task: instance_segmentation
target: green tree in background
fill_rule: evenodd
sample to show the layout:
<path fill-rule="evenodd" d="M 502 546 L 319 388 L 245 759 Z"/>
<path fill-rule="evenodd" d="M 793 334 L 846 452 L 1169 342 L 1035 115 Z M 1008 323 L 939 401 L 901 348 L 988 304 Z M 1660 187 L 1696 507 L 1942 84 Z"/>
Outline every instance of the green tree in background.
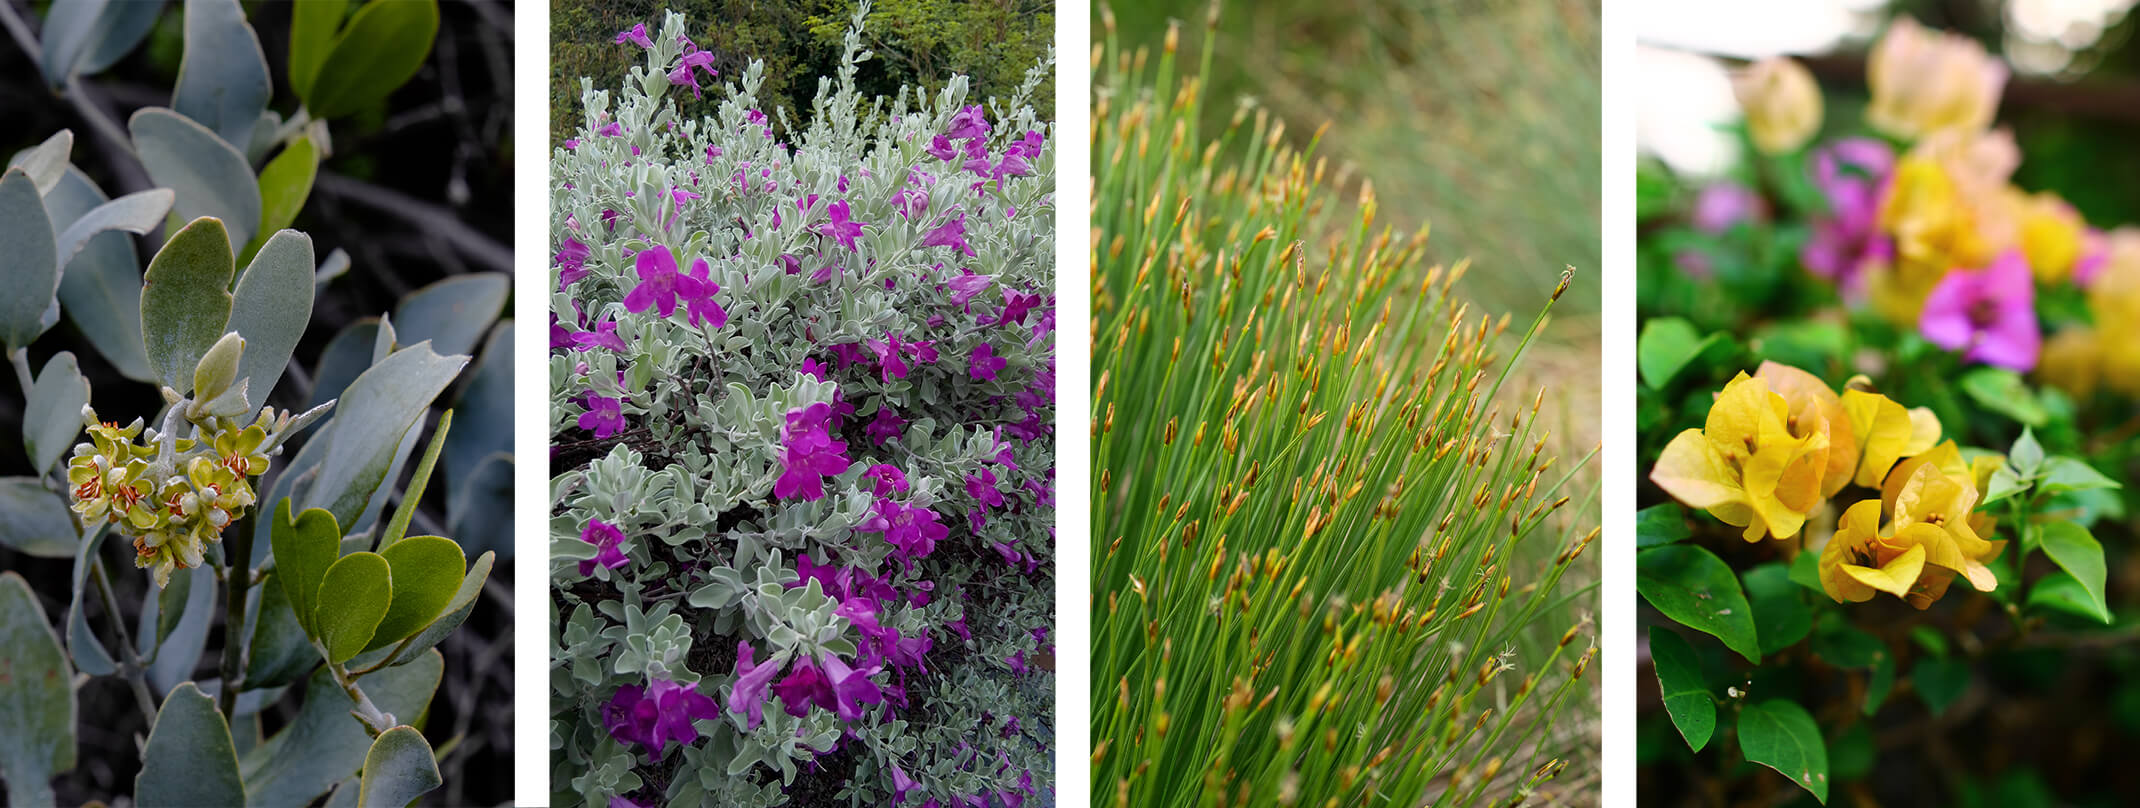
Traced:
<path fill-rule="evenodd" d="M 591 78 L 597 87 L 617 85 L 641 59 L 637 47 L 614 44 L 615 33 L 674 9 L 692 20 L 694 41 L 717 55 L 714 67 L 725 78 L 736 75 L 754 58 L 767 64 L 763 98 L 776 99 L 794 115 L 807 116 L 817 87 L 810 77 L 834 73 L 840 53 L 840 37 L 860 0 L 552 0 L 551 128 L 553 143 L 569 137 L 579 123 L 580 77 Z M 1047 55 L 1054 32 L 1053 4 L 1047 0 L 875 0 L 865 43 L 876 56 L 862 65 L 857 80 L 864 94 L 895 93 L 902 84 L 936 86 L 955 73 L 969 76 L 974 100 L 1009 96 L 1033 64 Z M 681 112 L 690 118 L 711 112 L 714 97 L 680 100 Z M 1052 78 L 1034 98 L 1043 119 L 1054 117 Z"/>

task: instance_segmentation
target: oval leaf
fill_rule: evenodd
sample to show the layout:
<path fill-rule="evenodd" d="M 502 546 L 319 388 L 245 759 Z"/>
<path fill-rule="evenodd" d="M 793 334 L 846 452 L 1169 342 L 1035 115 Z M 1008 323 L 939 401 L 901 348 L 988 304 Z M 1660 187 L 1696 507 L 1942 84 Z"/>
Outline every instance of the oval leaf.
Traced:
<path fill-rule="evenodd" d="M 40 479 L 27 477 L 0 478 L 0 545 L 34 556 L 49 558 L 69 558 L 78 548 L 78 539 L 66 497 L 44 487 Z"/>
<path fill-rule="evenodd" d="M 267 105 L 271 88 L 266 62 L 257 37 L 237 0 L 187 0 L 183 7 L 184 47 L 171 108 L 210 129 L 226 142 L 240 147 L 250 142 L 252 129 Z"/>
<path fill-rule="evenodd" d="M 1672 721 L 1692 750 L 1699 752 L 1711 738 L 1716 722 L 1716 710 L 1714 697 L 1703 683 L 1700 664 L 1692 647 L 1676 633 L 1665 627 L 1654 626 L 1649 629 L 1650 649 L 1664 704 Z"/>
<path fill-rule="evenodd" d="M 382 99 L 415 75 L 430 52 L 440 21 L 436 0 L 401 0 L 397 2 L 374 1 L 363 6 L 342 32 L 301 98 L 315 117 L 325 119 L 346 116 Z"/>
<path fill-rule="evenodd" d="M 49 137 L 37 146 L 19 153 L 9 160 L 8 167 L 21 167 L 34 183 L 40 195 L 49 192 L 69 166 L 74 137 L 71 130 L 63 129 Z"/>
<path fill-rule="evenodd" d="M 1759 663 L 1760 653 L 1752 614 L 1737 577 L 1724 562 L 1702 547 L 1685 544 L 1673 544 L 1641 551 L 1637 557 L 1637 593 L 1677 623 L 1714 635 L 1752 662 Z"/>
<path fill-rule="evenodd" d="M 193 373 L 201 357 L 225 334 L 233 303 L 229 289 L 233 268 L 231 248 L 223 223 L 213 218 L 196 219 L 177 232 L 152 259 L 145 275 L 140 315 L 145 352 L 161 383 L 184 393 L 191 389 Z"/>
<path fill-rule="evenodd" d="M 101 17 L 89 51 L 74 66 L 73 72 L 78 75 L 92 75 L 102 72 L 133 51 L 147 36 L 161 17 L 166 0 L 127 0 L 110 3 Z"/>
<path fill-rule="evenodd" d="M 0 772 L 4 772 L 9 805 L 54 805 L 49 780 L 54 773 L 72 769 L 75 764 L 76 697 L 72 684 L 73 673 L 38 598 L 21 576 L 11 571 L 0 574 L 0 674 L 0 725 Z"/>
<path fill-rule="evenodd" d="M 1786 700 L 1778 699 L 1745 706 L 1739 717 L 1738 728 L 1740 746 L 1748 761 L 1762 764 L 1774 769 L 1811 794 L 1824 805 L 1828 794 L 1828 763 L 1825 743 L 1812 717 L 1799 704 Z"/>
<path fill-rule="evenodd" d="M 90 628 L 83 604 L 87 589 L 87 579 L 93 565 L 99 563 L 94 553 L 105 534 L 98 530 L 92 534 L 95 538 L 81 543 L 75 556 L 72 577 L 72 588 L 67 631 L 67 647 L 70 657 L 79 671 L 94 676 L 110 675 L 116 671 L 116 665 L 109 651 Z"/>
<path fill-rule="evenodd" d="M 340 532 L 333 515 L 321 509 L 309 509 L 292 519 L 290 499 L 284 498 L 277 503 L 270 533 L 277 576 L 302 628 L 317 637 L 318 629 L 312 618 L 319 589 L 328 569 L 338 560 Z"/>
<path fill-rule="evenodd" d="M 390 605 L 393 589 L 389 565 L 383 557 L 369 552 L 357 552 L 343 557 L 330 566 L 322 580 L 315 600 L 314 617 L 320 640 L 331 663 L 339 664 L 358 654 L 371 639 Z"/>
<path fill-rule="evenodd" d="M 248 804 L 256 806 L 307 805 L 359 771 L 372 742 L 359 722 L 349 715 L 355 704 L 323 668 L 310 677 L 298 715 L 273 737 L 252 748 L 240 764 L 248 792 Z M 413 718 L 422 714 L 439 684 L 443 667 L 442 657 L 436 653 L 423 654 L 410 664 L 369 674 L 361 681 L 365 692 L 379 710 L 395 716 Z"/>
<path fill-rule="evenodd" d="M 64 268 L 57 296 L 68 317 L 108 363 L 126 378 L 151 384 L 157 380 L 145 356 L 139 315 L 143 273 L 132 239 L 122 232 L 107 231 L 91 237 Z M 44 201 L 50 214 L 58 220 L 76 220 L 109 199 L 80 170 L 70 167 Z"/>
<path fill-rule="evenodd" d="M 27 345 L 43 332 L 42 316 L 53 299 L 40 292 L 48 287 L 56 294 L 59 276 L 55 236 L 38 188 L 29 175 L 19 168 L 9 168 L 0 180 L 0 254 L 7 258 L 0 266 L 0 279 L 11 293 L 0 296 L 0 339 L 10 351 Z"/>
<path fill-rule="evenodd" d="M 62 351 L 51 358 L 40 372 L 26 401 L 23 423 L 25 447 L 37 475 L 44 475 L 83 431 L 81 410 L 89 401 L 89 387 L 79 370 L 75 357 L 69 352 Z"/>
<path fill-rule="evenodd" d="M 206 216 L 221 219 L 227 228 L 228 249 L 233 255 L 250 240 L 261 218 L 262 200 L 249 163 L 237 148 L 197 122 L 166 108 L 145 108 L 135 112 L 128 122 L 137 154 L 155 185 L 175 191 L 174 212 L 182 222 Z"/>
<path fill-rule="evenodd" d="M 315 439 L 329 442 L 318 476 L 303 500 L 309 505 L 323 507 L 335 514 L 338 524 L 356 524 L 396 458 L 410 428 L 468 360 L 465 356 L 438 357 L 427 344 L 419 344 L 389 355 L 358 376 L 342 394 L 333 420 Z"/>
<path fill-rule="evenodd" d="M 430 746 L 419 731 L 409 726 L 397 726 L 379 735 L 366 755 L 357 803 L 364 808 L 401 808 L 443 784 Z"/>
<path fill-rule="evenodd" d="M 77 218 L 59 235 L 57 242 L 57 256 L 62 265 L 69 262 L 98 234 L 114 230 L 137 234 L 148 233 L 163 223 L 176 197 L 172 190 L 159 188 L 139 192 L 102 204 Z"/>
<path fill-rule="evenodd" d="M 307 199 L 316 177 L 320 156 L 317 148 L 310 137 L 300 137 L 289 145 L 261 170 L 258 182 L 262 199 L 262 216 L 255 242 L 291 225 Z"/>
<path fill-rule="evenodd" d="M 494 562 L 494 553 L 486 552 L 472 564 L 452 598 L 443 608 L 440 616 L 414 635 L 409 641 L 390 649 L 384 649 L 360 656 L 352 667 L 370 667 L 386 659 L 390 652 L 394 658 L 388 665 L 402 665 L 425 657 L 424 653 L 437 645 L 462 624 L 473 610 L 483 591 Z"/>
<path fill-rule="evenodd" d="M 142 766 L 135 783 L 136 802 L 144 808 L 220 805 L 241 806 L 245 800 L 234 744 L 227 724 L 212 699 L 188 681 L 177 686 L 163 702 L 142 755 Z"/>
<path fill-rule="evenodd" d="M 483 335 L 500 314 L 510 291 L 510 279 L 502 273 L 477 273 L 450 277 L 413 292 L 402 300 L 391 318 L 397 329 L 396 342 L 410 345 L 429 340 L 433 350 L 443 355 L 472 354 Z"/>
<path fill-rule="evenodd" d="M 256 600 L 243 686 L 247 691 L 285 686 L 300 679 L 320 663 L 320 657 L 313 648 L 287 594 L 289 588 L 279 581 L 262 587 Z M 278 577 L 283 574 L 279 569 L 274 575 Z"/>
<path fill-rule="evenodd" d="M 392 584 L 392 601 L 365 650 L 372 650 L 407 638 L 434 621 L 456 594 L 466 570 L 464 553 L 454 541 L 436 536 L 406 537 L 379 552 L 389 562 Z"/>
<path fill-rule="evenodd" d="M 348 0 L 315 0 L 293 5 L 288 64 L 288 78 L 291 89 L 301 98 L 309 97 L 312 85 L 320 67 L 333 47 L 335 38 L 346 16 Z"/>
<path fill-rule="evenodd" d="M 2106 569 L 2102 547 L 2086 528 L 2069 521 L 2058 521 L 2042 525 L 2040 542 L 2047 555 L 2078 582 L 2086 598 L 2086 602 L 2106 625 L 2111 621 L 2105 598 Z"/>
<path fill-rule="evenodd" d="M 313 270 L 314 252 L 310 236 L 285 229 L 268 238 L 240 278 L 234 294 L 228 329 L 237 332 L 247 341 L 237 378 L 247 380 L 252 409 L 264 404 L 282 376 L 311 318 L 314 300 Z"/>
<path fill-rule="evenodd" d="M 74 2 L 50 4 L 41 33 L 41 52 L 40 66 L 46 81 L 52 87 L 61 87 L 73 73 L 75 67 L 95 42 L 96 35 L 110 4 L 110 0 L 78 0 Z"/>

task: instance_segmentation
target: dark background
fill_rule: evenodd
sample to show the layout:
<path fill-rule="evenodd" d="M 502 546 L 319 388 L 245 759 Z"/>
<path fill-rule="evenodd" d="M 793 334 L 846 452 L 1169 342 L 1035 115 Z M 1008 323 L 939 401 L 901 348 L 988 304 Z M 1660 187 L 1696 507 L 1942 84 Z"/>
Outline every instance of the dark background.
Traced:
<path fill-rule="evenodd" d="M 452 274 L 511 269 L 513 11 L 509 0 L 446 0 L 434 49 L 420 72 L 379 107 L 331 123 L 334 149 L 293 227 L 310 234 L 322 259 L 337 247 L 349 252 L 353 267 L 318 295 L 311 324 L 294 357 L 310 369 L 329 339 L 354 320 L 390 312 L 402 296 Z M 423 727 L 435 749 L 455 744 L 440 764 L 445 783 L 422 802 L 443 805 L 496 805 L 511 799 L 512 660 L 511 559 L 501 558 L 473 615 L 438 648 L 445 655 L 445 675 Z M 10 37 L 0 44 L 0 155 L 34 145 L 62 127 L 76 132 L 73 162 L 113 197 L 149 187 L 136 161 L 99 136 L 73 102 L 45 88 L 35 60 Z M 136 739 L 148 730 L 122 678 L 100 676 L 79 689 L 79 764 L 54 781 L 62 805 L 131 794 L 139 762 Z M 121 124 L 138 107 L 168 105 L 182 49 L 181 3 L 173 0 L 147 41 L 100 76 L 85 77 L 81 101 Z M 161 403 L 152 388 L 118 376 L 64 318 L 29 350 L 33 368 L 61 349 L 80 357 L 100 413 L 152 416 Z M 289 6 L 273 2 L 246 2 L 246 12 L 261 41 L 277 92 L 269 106 L 287 114 L 298 104 L 285 85 Z M 61 621 L 68 605 L 72 561 L 33 558 L 0 548 L 0 569 L 21 573 L 37 589 L 49 618 Z M 19 442 L 22 396 L 11 373 L 0 377 L 0 475 L 28 473 Z M 106 545 L 129 631 L 150 585 L 146 574 L 135 572 L 120 540 Z M 446 523 L 444 486 L 434 479 L 417 519 L 423 533 Z M 215 678 L 223 632 L 213 629 L 196 676 Z M 2 0 L 36 30 L 49 3 Z M 297 696 L 266 713 L 269 734 L 296 712 Z M 305 394 L 287 377 L 274 404 L 299 406 Z M 108 625 L 101 608 L 90 607 L 90 621 L 102 633 Z M 136 247 L 144 266 L 156 245 L 144 239 Z M 439 397 L 451 402 L 457 387 Z"/>

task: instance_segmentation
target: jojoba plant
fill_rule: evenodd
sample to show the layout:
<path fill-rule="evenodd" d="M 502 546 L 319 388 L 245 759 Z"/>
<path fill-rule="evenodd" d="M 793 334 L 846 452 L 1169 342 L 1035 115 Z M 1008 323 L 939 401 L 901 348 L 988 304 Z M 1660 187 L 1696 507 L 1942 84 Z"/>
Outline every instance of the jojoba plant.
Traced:
<path fill-rule="evenodd" d="M 64 130 L 12 157 L 0 179 L 0 339 L 21 391 L 21 443 L 4 459 L 29 473 L 0 479 L 0 542 L 9 558 L 72 560 L 72 577 L 58 584 L 0 571 L 0 770 L 11 806 L 55 804 L 54 778 L 78 763 L 76 727 L 95 694 L 119 694 L 140 711 L 146 732 L 110 745 L 140 752 L 131 801 L 140 805 L 407 804 L 442 784 L 434 750 L 421 729 L 446 664 L 436 647 L 468 618 L 490 577 L 492 553 L 470 560 L 454 539 L 409 534 L 440 458 L 456 454 L 448 409 L 413 465 L 432 403 L 457 379 L 504 304 L 505 276 L 479 273 L 426 287 L 404 299 L 397 317 L 366 324 L 362 345 L 301 361 L 299 348 L 321 298 L 351 263 L 341 251 L 316 257 L 312 237 L 292 229 L 331 148 L 329 121 L 373 106 L 417 72 L 439 23 L 434 2 L 305 3 L 294 9 L 288 70 L 299 106 L 287 116 L 269 108 L 273 84 L 257 35 L 236 0 L 189 0 L 175 7 L 186 48 L 169 105 L 138 109 L 122 125 L 82 96 L 85 77 L 109 67 L 154 26 L 165 3 L 53 3 L 37 31 L 0 3 L 0 23 L 97 131 L 105 169 L 154 186 L 110 200 L 75 160 L 74 133 Z M 51 622 L 37 593 L 56 589 L 68 604 L 63 620 Z M 509 352 L 510 326 L 496 330 L 485 359 Z M 144 271 L 132 235 L 154 249 Z M 95 689 L 83 683 L 105 676 L 124 687 Z M 103 768 L 133 771 L 132 761 L 103 761 Z"/>
<path fill-rule="evenodd" d="M 852 21 L 839 74 L 822 81 L 807 123 L 782 140 L 759 100 L 763 63 L 717 78 L 676 14 L 617 33 L 614 46 L 642 52 L 645 61 L 615 93 L 582 81 L 583 126 L 553 154 L 554 289 L 551 352 L 554 805 L 1015 805 L 1050 791 L 1052 750 L 1053 168 L 1050 128 L 1028 104 L 1049 66 L 1037 64 L 1014 97 L 978 102 L 958 77 L 936 92 L 866 99 L 854 87 L 865 8 Z M 684 121 L 672 100 L 680 92 L 720 99 L 711 117 Z"/>
<path fill-rule="evenodd" d="M 1373 186 L 1364 184 L 1351 214 L 1325 183 L 1325 164 L 1287 142 L 1284 125 L 1248 104 L 1214 137 L 1198 131 L 1210 63 L 1178 74 L 1175 30 L 1158 56 L 1121 49 L 1103 6 L 1108 42 L 1094 53 L 1093 436 L 1092 764 L 1096 806 L 1520 804 L 1559 773 L 1572 742 L 1554 729 L 1592 691 L 1580 680 L 1596 649 L 1579 642 L 1589 626 L 1558 622 L 1564 606 L 1592 592 L 1564 578 L 1597 533 L 1590 507 L 1563 492 L 1585 462 L 1561 467 L 1545 448 L 1539 413 L 1546 391 L 1504 403 L 1500 388 L 1546 320 L 1543 311 L 1506 353 L 1506 318 L 1475 311 L 1451 294 L 1466 265 L 1427 267 L 1426 237 L 1376 229 Z"/>

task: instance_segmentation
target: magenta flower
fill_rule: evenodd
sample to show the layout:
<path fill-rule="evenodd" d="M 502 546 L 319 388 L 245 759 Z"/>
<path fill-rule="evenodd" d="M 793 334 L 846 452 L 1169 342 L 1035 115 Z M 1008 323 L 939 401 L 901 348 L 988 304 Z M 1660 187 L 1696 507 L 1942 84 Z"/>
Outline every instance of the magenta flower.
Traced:
<path fill-rule="evenodd" d="M 1006 360 L 993 354 L 993 345 L 984 341 L 973 349 L 969 363 L 969 374 L 973 379 L 993 381 L 999 372 L 1007 366 Z"/>
<path fill-rule="evenodd" d="M 585 261 L 591 255 L 590 247 L 572 237 L 565 237 L 554 257 L 554 265 L 559 268 L 560 292 L 586 276 Z"/>
<path fill-rule="evenodd" d="M 942 161 L 950 161 L 958 157 L 959 153 L 957 146 L 947 137 L 943 135 L 936 135 L 930 145 L 925 149 L 926 153 Z"/>
<path fill-rule="evenodd" d="M 877 464 L 864 471 L 863 477 L 874 481 L 872 492 L 875 496 L 882 497 L 892 493 L 903 493 L 909 490 L 910 485 L 902 470 L 889 464 Z"/>
<path fill-rule="evenodd" d="M 910 369 L 904 360 L 904 351 L 897 335 L 887 335 L 886 340 L 868 340 L 866 346 L 874 355 L 879 365 L 883 381 L 888 382 L 895 378 L 905 378 Z"/>
<path fill-rule="evenodd" d="M 857 251 L 856 240 L 866 223 L 850 219 L 850 205 L 845 199 L 829 204 L 827 211 L 831 221 L 821 226 L 819 232 L 830 237 L 851 251 Z"/>
<path fill-rule="evenodd" d="M 659 760 L 672 740 L 686 747 L 700 738 L 695 725 L 696 720 L 717 720 L 720 710 L 711 698 L 699 692 L 695 686 L 655 678 L 646 689 L 635 685 L 620 688 L 603 711 L 605 727 L 619 744 L 638 744 L 646 750 L 650 759 Z"/>
<path fill-rule="evenodd" d="M 891 766 L 891 773 L 893 777 L 894 805 L 902 804 L 906 797 L 907 793 L 918 788 L 920 784 L 915 781 L 900 767 L 896 763 Z"/>
<path fill-rule="evenodd" d="M 1766 205 L 1760 195 L 1743 185 L 1729 181 L 1722 181 L 1703 188 L 1696 197 L 1691 218 L 1692 224 L 1697 230 L 1714 235 L 1726 233 L 1737 223 L 1762 220 L 1766 214 Z"/>
<path fill-rule="evenodd" d="M 579 561 L 579 571 L 582 576 L 591 575 L 596 565 L 616 570 L 628 563 L 629 559 L 620 548 L 625 538 L 619 528 L 598 519 L 590 519 L 581 536 L 582 540 L 599 548 L 595 558 Z"/>
<path fill-rule="evenodd" d="M 845 455 L 846 446 L 844 442 L 831 439 L 827 431 L 831 415 L 831 405 L 820 402 L 788 412 L 784 434 L 784 447 L 782 457 L 783 472 L 775 483 L 774 494 L 777 499 L 799 498 L 808 501 L 820 500 L 824 495 L 822 480 L 824 476 L 844 473 L 852 463 Z"/>
<path fill-rule="evenodd" d="M 1043 301 L 1039 294 L 1023 294 L 1006 287 L 1002 291 L 1004 298 L 1004 307 L 994 322 L 998 324 L 1023 324 L 1029 312 Z"/>
<path fill-rule="evenodd" d="M 618 325 L 614 320 L 606 319 L 596 324 L 595 330 L 572 333 L 570 338 L 575 350 L 585 351 L 595 348 L 606 348 L 616 351 L 627 351 L 627 346 L 616 333 Z"/>
<path fill-rule="evenodd" d="M 943 224 L 931 230 L 921 243 L 920 247 L 946 246 L 968 257 L 977 257 L 976 253 L 965 239 L 965 215 L 962 211 L 954 218 L 947 218 Z"/>
<path fill-rule="evenodd" d="M 587 411 L 581 414 L 578 420 L 578 425 L 581 429 L 591 431 L 597 439 L 608 439 L 626 428 L 626 421 L 621 412 L 621 401 L 617 398 L 589 394 L 587 401 Z"/>
<path fill-rule="evenodd" d="M 807 657 L 794 661 L 789 674 L 773 687 L 775 694 L 782 700 L 786 713 L 797 718 L 807 715 L 810 705 L 814 703 L 822 704 L 829 709 L 836 709 L 836 701 L 830 685 L 814 662 Z"/>
<path fill-rule="evenodd" d="M 722 288 L 710 279 L 710 266 L 704 257 L 694 260 L 690 277 L 698 282 L 699 294 L 685 298 L 687 322 L 696 328 L 703 321 L 707 328 L 720 328 L 726 324 L 728 317 L 725 311 L 712 297 Z"/>
<path fill-rule="evenodd" d="M 909 420 L 902 417 L 890 406 L 881 406 L 870 423 L 865 426 L 865 436 L 878 446 L 902 437 Z"/>
<path fill-rule="evenodd" d="M 894 197 L 894 208 L 899 211 L 903 218 L 910 220 L 916 219 L 927 211 L 929 203 L 929 195 L 925 190 L 918 188 L 904 188 Z"/>
<path fill-rule="evenodd" d="M 624 299 L 625 308 L 637 314 L 651 308 L 657 308 L 663 317 L 674 315 L 679 296 L 688 301 L 708 296 L 704 286 L 706 281 L 680 273 L 674 256 L 666 245 L 658 245 L 638 254 L 635 260 L 636 269 L 641 281 Z"/>
<path fill-rule="evenodd" d="M 903 557 L 912 558 L 927 557 L 937 544 L 948 536 L 948 527 L 940 523 L 937 515 L 932 510 L 910 506 L 879 497 L 873 504 L 873 512 L 857 526 L 856 530 L 882 533 L 886 541 L 892 544 Z"/>
<path fill-rule="evenodd" d="M 649 49 L 653 46 L 644 23 L 634 24 L 631 29 L 619 32 L 615 37 L 614 44 L 622 44 L 629 42 L 637 45 L 643 49 Z"/>
<path fill-rule="evenodd" d="M 599 136 L 608 137 L 617 137 L 622 135 L 624 130 L 619 122 L 611 122 L 598 129 L 595 133 Z"/>
<path fill-rule="evenodd" d="M 1013 673 L 1019 675 L 1025 675 L 1030 672 L 1026 663 L 1024 651 L 1020 650 L 1012 655 L 1007 661 L 1008 666 Z"/>
<path fill-rule="evenodd" d="M 978 140 L 987 136 L 990 128 L 982 107 L 975 105 L 964 107 L 951 118 L 946 136 L 953 139 L 961 139 Z"/>
<path fill-rule="evenodd" d="M 1865 268 L 1884 263 L 1892 257 L 1893 243 L 1877 226 L 1881 192 L 1894 160 L 1891 148 L 1880 141 L 1864 138 L 1840 139 L 1813 152 L 1814 179 L 1829 203 L 1829 216 L 1814 220 L 1810 237 L 1800 251 L 1800 261 L 1812 274 L 1835 282 L 1847 297 L 1857 296 Z"/>
<path fill-rule="evenodd" d="M 555 312 L 549 314 L 550 322 L 550 347 L 552 351 L 562 348 L 573 348 L 572 332 L 559 322 Z"/>
<path fill-rule="evenodd" d="M 735 668 L 736 682 L 730 687 L 727 702 L 727 710 L 732 713 L 744 713 L 747 717 L 747 729 L 756 729 L 762 721 L 762 711 L 771 680 L 781 671 L 778 665 L 756 665 L 753 659 L 753 649 L 747 642 L 738 641 L 738 654 Z"/>
<path fill-rule="evenodd" d="M 946 282 L 951 292 L 951 300 L 953 304 L 963 307 L 967 306 L 973 297 L 993 283 L 993 276 L 979 275 L 967 269 L 963 274 Z"/>
<path fill-rule="evenodd" d="M 797 370 L 800 374 L 809 376 L 819 382 L 830 381 L 830 370 L 813 358 L 806 357 Z"/>
<path fill-rule="evenodd" d="M 694 68 L 701 69 L 707 74 L 708 78 L 715 78 L 719 75 L 711 66 L 715 56 L 710 52 L 694 49 L 683 56 L 676 67 L 668 72 L 667 77 L 673 86 L 690 85 L 694 92 L 694 97 L 702 97 L 701 88 L 694 73 Z"/>
<path fill-rule="evenodd" d="M 1919 323 L 1920 333 L 1929 341 L 1948 350 L 1964 352 L 1964 360 L 1998 366 L 2025 373 L 2034 368 L 2042 345 L 2033 303 L 2033 282 L 2030 268 L 2020 250 L 2010 249 L 1982 270 L 1953 269 L 1934 287 L 1925 300 Z"/>
<path fill-rule="evenodd" d="M 1005 506 L 1005 501 L 997 485 L 997 480 L 991 469 L 983 467 L 977 475 L 967 475 L 965 479 L 967 492 L 973 497 L 985 505 L 999 508 Z"/>

